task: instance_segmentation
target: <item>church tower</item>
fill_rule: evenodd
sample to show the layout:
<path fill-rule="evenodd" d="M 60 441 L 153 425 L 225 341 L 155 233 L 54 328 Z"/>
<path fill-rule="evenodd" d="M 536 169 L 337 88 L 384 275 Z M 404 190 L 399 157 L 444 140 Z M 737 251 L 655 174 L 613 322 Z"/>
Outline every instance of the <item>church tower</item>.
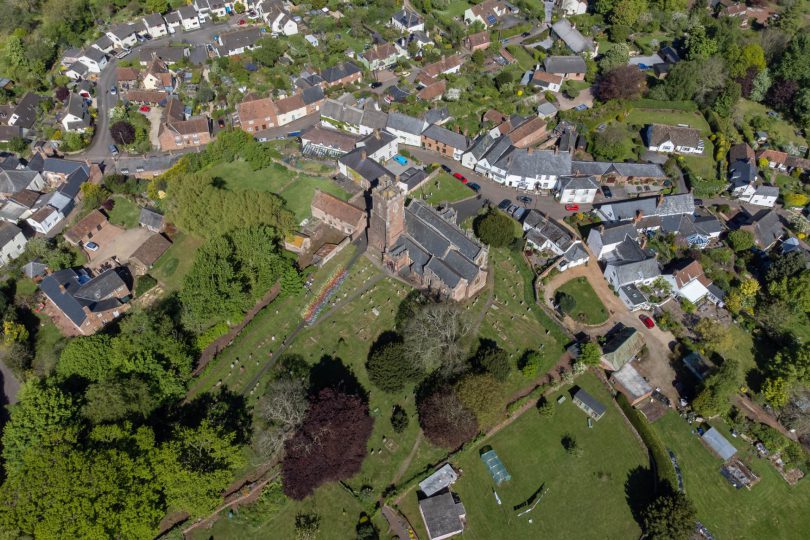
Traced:
<path fill-rule="evenodd" d="M 405 231 L 405 193 L 391 177 L 386 176 L 379 179 L 378 185 L 371 190 L 372 205 L 370 215 L 368 235 L 369 248 L 381 256 L 390 250 Z"/>

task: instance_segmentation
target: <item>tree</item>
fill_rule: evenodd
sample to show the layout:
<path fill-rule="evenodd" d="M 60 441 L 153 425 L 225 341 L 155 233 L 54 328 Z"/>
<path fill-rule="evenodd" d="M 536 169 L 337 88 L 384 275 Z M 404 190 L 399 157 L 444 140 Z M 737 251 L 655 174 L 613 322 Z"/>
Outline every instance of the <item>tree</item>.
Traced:
<path fill-rule="evenodd" d="M 694 330 L 700 340 L 706 347 L 715 351 L 727 349 L 731 343 L 731 337 L 727 327 L 721 323 L 709 318 L 701 318 L 694 327 Z"/>
<path fill-rule="evenodd" d="M 775 108 L 781 111 L 790 111 L 792 107 L 795 97 L 799 90 L 799 86 L 797 82 L 793 80 L 776 79 L 771 85 L 766 96 L 766 102 Z"/>
<path fill-rule="evenodd" d="M 741 230 L 730 231 L 727 238 L 730 246 L 735 252 L 749 251 L 754 245 L 754 238 L 752 232 Z"/>
<path fill-rule="evenodd" d="M 523 375 L 528 378 L 533 378 L 537 375 L 543 360 L 542 356 L 538 351 L 532 350 L 523 355 L 520 364 L 520 369 Z"/>
<path fill-rule="evenodd" d="M 686 37 L 684 43 L 686 51 L 686 58 L 689 60 L 701 60 L 706 59 L 713 55 L 717 52 L 718 48 L 717 42 L 707 35 L 705 27 L 701 25 L 695 25 L 689 32 Z"/>
<path fill-rule="evenodd" d="M 113 422 L 125 419 L 143 421 L 153 412 L 157 405 L 153 397 L 148 383 L 139 377 L 135 376 L 124 376 L 119 379 L 90 384 L 85 392 L 85 403 L 82 408 L 82 415 L 94 424 Z"/>
<path fill-rule="evenodd" d="M 65 379 L 72 377 L 80 377 L 88 381 L 97 382 L 107 377 L 110 371 L 110 357 L 112 353 L 111 338 L 105 334 L 97 334 L 86 337 L 77 337 L 69 341 L 63 350 L 56 366 L 56 372 L 60 378 Z"/>
<path fill-rule="evenodd" d="M 803 193 L 788 193 L 783 196 L 784 207 L 803 207 L 810 203 L 810 197 Z"/>
<path fill-rule="evenodd" d="M 791 40 L 789 44 L 777 66 L 777 75 L 784 79 L 795 81 L 801 85 L 805 86 L 810 83 L 810 37 L 806 32 L 802 32 L 795 35 Z M 790 14 L 784 13 L 784 17 L 790 17 Z"/>
<path fill-rule="evenodd" d="M 345 394 L 331 388 L 324 388 L 313 399 L 303 423 L 293 437 L 285 443 L 285 456 L 282 463 L 282 475 L 285 494 L 298 501 L 311 494 L 315 488 L 326 482 L 348 479 L 359 471 L 367 452 L 367 442 L 371 434 L 373 421 L 369 415 L 367 403 L 358 396 Z"/>
<path fill-rule="evenodd" d="M 582 453 L 582 448 L 578 444 L 575 438 L 571 434 L 566 434 L 561 438 L 561 443 L 565 450 L 569 455 L 577 457 L 581 457 Z"/>
<path fill-rule="evenodd" d="M 598 62 L 599 67 L 601 72 L 606 73 L 618 67 L 626 65 L 629 60 L 629 49 L 627 45 L 622 43 L 614 45 L 605 52 L 601 57 Z"/>
<path fill-rule="evenodd" d="M 499 381 L 506 381 L 511 370 L 508 353 L 493 343 L 485 343 L 480 346 L 473 360 L 473 364 L 480 370 L 491 374 Z"/>
<path fill-rule="evenodd" d="M 734 109 L 742 94 L 740 84 L 733 81 L 730 81 L 724 90 L 720 94 L 715 101 L 714 106 L 714 111 L 721 117 L 726 118 L 730 116 Z"/>
<path fill-rule="evenodd" d="M 612 25 L 621 25 L 632 26 L 636 24 L 641 14 L 646 12 L 648 8 L 646 0 L 616 0 L 611 11 L 609 19 Z"/>
<path fill-rule="evenodd" d="M 479 67 L 483 65 L 486 58 L 484 53 L 481 49 L 474 51 L 471 57 L 473 64 Z"/>
<path fill-rule="evenodd" d="M 450 450 L 454 450 L 474 437 L 478 431 L 478 425 L 475 414 L 462 403 L 452 387 L 442 386 L 423 396 L 418 396 L 417 408 L 420 425 L 429 441 L 434 444 Z"/>
<path fill-rule="evenodd" d="M 619 124 L 612 124 L 594 135 L 592 146 L 592 153 L 597 156 L 603 159 L 610 160 L 620 159 L 626 153 L 629 139 L 626 128 Z"/>
<path fill-rule="evenodd" d="M 555 300 L 560 310 L 561 311 L 566 314 L 571 315 L 576 307 L 577 303 L 575 298 L 571 295 L 562 291 L 558 291 L 555 296 Z"/>
<path fill-rule="evenodd" d="M 768 378 L 763 385 L 762 390 L 762 394 L 766 401 L 774 408 L 780 409 L 786 406 L 789 400 L 789 384 L 783 377 L 776 377 L 774 378 Z"/>
<path fill-rule="evenodd" d="M 602 76 L 598 82 L 596 94 L 599 99 L 604 102 L 614 99 L 634 99 L 639 97 L 646 87 L 646 80 L 644 75 L 638 67 L 631 65 L 624 65 L 613 69 Z"/>
<path fill-rule="evenodd" d="M 100 207 L 109 196 L 109 192 L 100 185 L 89 182 L 86 182 L 81 185 L 80 190 L 85 208 L 89 208 L 94 209 Z"/>
<path fill-rule="evenodd" d="M 597 366 L 601 361 L 602 352 L 601 349 L 597 343 L 589 341 L 580 345 L 579 354 L 577 357 L 577 361 L 589 366 Z"/>
<path fill-rule="evenodd" d="M 751 92 L 749 97 L 752 101 L 759 102 L 764 100 L 772 83 L 769 70 L 766 68 L 758 72 L 754 79 L 753 79 Z"/>
<path fill-rule="evenodd" d="M 400 433 L 404 431 L 408 427 L 409 423 L 409 417 L 407 413 L 404 408 L 397 404 L 396 403 L 393 407 L 391 416 L 390 420 L 392 427 L 396 433 Z"/>
<path fill-rule="evenodd" d="M 712 417 L 726 413 L 730 407 L 729 399 L 738 390 L 741 380 L 741 372 L 738 361 L 731 359 L 726 359 L 717 371 L 711 375 L 704 381 L 702 389 L 692 403 L 693 408 L 705 416 Z"/>
<path fill-rule="evenodd" d="M 409 357 L 406 347 L 401 339 L 396 339 L 372 349 L 366 366 L 369 379 L 377 388 L 389 393 L 395 393 L 400 391 L 409 383 L 418 381 L 422 373 Z"/>
<path fill-rule="evenodd" d="M 457 305 L 450 303 L 431 303 L 419 307 L 404 328 L 403 335 L 405 348 L 415 367 L 423 373 L 429 374 L 439 368 L 448 373 L 463 369 L 462 356 L 465 351 L 463 341 L 469 332 L 468 321 Z"/>
<path fill-rule="evenodd" d="M 683 493 L 672 491 L 670 487 L 669 492 L 659 496 L 644 511 L 642 517 L 643 529 L 650 540 L 687 540 L 692 537 L 695 528 L 696 512 L 695 508 Z"/>
<path fill-rule="evenodd" d="M 272 459 L 278 456 L 283 449 L 285 443 L 295 432 L 304 420 L 308 406 L 304 384 L 302 380 L 284 376 L 270 383 L 264 398 L 257 405 L 257 412 L 264 424 L 264 428 L 258 428 L 255 443 L 258 453 L 268 459 Z"/>
<path fill-rule="evenodd" d="M 145 7 L 147 12 L 154 13 L 166 13 L 169 8 L 169 4 L 168 0 L 145 0 Z"/>
<path fill-rule="evenodd" d="M 766 284 L 778 280 L 784 277 L 790 277 L 805 269 L 805 257 L 800 251 L 793 251 L 783 255 L 775 255 L 771 257 L 771 261 L 766 274 Z"/>
<path fill-rule="evenodd" d="M 495 410 L 497 404 L 500 400 L 501 396 L 502 386 L 498 380 L 492 375 L 488 373 L 479 373 L 466 375 L 456 385 L 456 391 L 458 398 L 464 406 L 471 410 L 480 418 Z"/>
<path fill-rule="evenodd" d="M 474 230 L 477 237 L 487 244 L 493 247 L 503 247 L 508 245 L 515 239 L 515 229 L 514 222 L 507 215 L 495 210 L 490 211 L 474 220 Z"/>
<path fill-rule="evenodd" d="M 134 126 L 128 122 L 123 120 L 113 123 L 110 127 L 110 133 L 114 142 L 125 146 L 133 143 L 136 138 L 136 131 Z"/>

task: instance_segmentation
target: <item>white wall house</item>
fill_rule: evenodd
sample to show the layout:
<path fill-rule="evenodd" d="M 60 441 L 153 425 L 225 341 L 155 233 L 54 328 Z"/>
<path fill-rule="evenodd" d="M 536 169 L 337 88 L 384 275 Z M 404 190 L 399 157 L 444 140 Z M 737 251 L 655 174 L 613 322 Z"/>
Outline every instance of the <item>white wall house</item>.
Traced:
<path fill-rule="evenodd" d="M 106 32 L 106 36 L 113 42 L 116 47 L 121 48 L 132 48 L 137 42 L 137 30 L 136 26 L 127 23 L 116 26 Z"/>
<path fill-rule="evenodd" d="M 388 117 L 388 122 L 386 126 L 386 131 L 396 136 L 399 143 L 412 146 L 421 147 L 422 141 L 421 134 L 429 125 L 423 120 L 395 112 L 391 112 Z"/>
<path fill-rule="evenodd" d="M 601 261 L 609 257 L 616 249 L 628 237 L 633 240 L 638 237 L 638 232 L 633 224 L 627 224 L 609 228 L 599 227 L 595 227 L 591 229 L 588 236 L 587 243 L 592 253 Z"/>
<path fill-rule="evenodd" d="M 154 13 L 143 17 L 143 21 L 147 34 L 153 38 L 157 38 L 165 36 L 168 34 L 168 28 L 162 16 L 158 13 Z"/>
<path fill-rule="evenodd" d="M 704 142 L 701 138 L 699 130 L 683 126 L 671 126 L 665 125 L 653 124 L 644 129 L 644 138 L 648 150 L 663 153 L 696 154 L 702 154 L 704 150 Z"/>
<path fill-rule="evenodd" d="M 91 47 L 82 52 L 81 56 L 79 57 L 78 61 L 86 66 L 90 73 L 98 74 L 105 68 L 108 62 L 106 55 L 100 50 Z"/>
<path fill-rule="evenodd" d="M 65 217 L 57 210 L 49 205 L 42 208 L 25 220 L 36 232 L 46 235 Z"/>
<path fill-rule="evenodd" d="M 600 183 L 592 176 L 586 177 L 565 177 L 561 179 L 559 187 L 560 203 L 566 204 L 571 203 L 593 203 Z"/>
<path fill-rule="evenodd" d="M 24 252 L 27 241 L 20 228 L 13 224 L 4 222 L 0 226 L 0 266 L 4 265 L 20 256 Z"/>

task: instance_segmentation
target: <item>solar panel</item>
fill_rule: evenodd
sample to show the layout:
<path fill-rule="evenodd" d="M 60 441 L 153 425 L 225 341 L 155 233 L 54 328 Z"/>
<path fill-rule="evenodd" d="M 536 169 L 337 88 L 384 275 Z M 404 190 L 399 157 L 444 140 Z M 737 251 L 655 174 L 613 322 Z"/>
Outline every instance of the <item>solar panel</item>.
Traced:
<path fill-rule="evenodd" d="M 497 22 L 497 20 L 495 16 L 493 15 L 488 15 L 487 17 L 487 21 L 489 25 L 495 25 Z"/>

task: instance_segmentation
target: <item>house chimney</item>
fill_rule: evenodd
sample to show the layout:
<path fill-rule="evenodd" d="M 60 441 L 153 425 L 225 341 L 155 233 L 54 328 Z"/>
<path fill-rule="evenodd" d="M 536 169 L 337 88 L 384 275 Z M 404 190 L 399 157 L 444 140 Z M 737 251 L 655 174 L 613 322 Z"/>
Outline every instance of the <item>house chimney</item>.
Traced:
<path fill-rule="evenodd" d="M 364 147 L 361 151 L 360 156 L 361 154 L 361 159 L 364 160 L 367 158 L 367 154 L 365 149 Z"/>
<path fill-rule="evenodd" d="M 661 206 L 664 202 L 664 197 L 663 193 L 659 193 L 658 199 L 657 202 L 657 206 Z"/>
<path fill-rule="evenodd" d="M 639 210 L 636 213 L 635 220 L 634 218 L 634 223 L 637 223 L 641 221 L 642 220 L 644 216 L 643 211 Z"/>
<path fill-rule="evenodd" d="M 374 136 L 375 139 L 379 140 L 380 138 L 380 133 L 379 129 L 375 128 L 373 132 Z"/>
<path fill-rule="evenodd" d="M 533 148 L 529 147 L 527 149 L 527 154 L 530 155 L 532 154 L 533 150 Z"/>
<path fill-rule="evenodd" d="M 605 229 L 605 228 L 604 224 L 601 224 L 600 223 L 599 228 L 600 233 L 604 233 Z"/>

